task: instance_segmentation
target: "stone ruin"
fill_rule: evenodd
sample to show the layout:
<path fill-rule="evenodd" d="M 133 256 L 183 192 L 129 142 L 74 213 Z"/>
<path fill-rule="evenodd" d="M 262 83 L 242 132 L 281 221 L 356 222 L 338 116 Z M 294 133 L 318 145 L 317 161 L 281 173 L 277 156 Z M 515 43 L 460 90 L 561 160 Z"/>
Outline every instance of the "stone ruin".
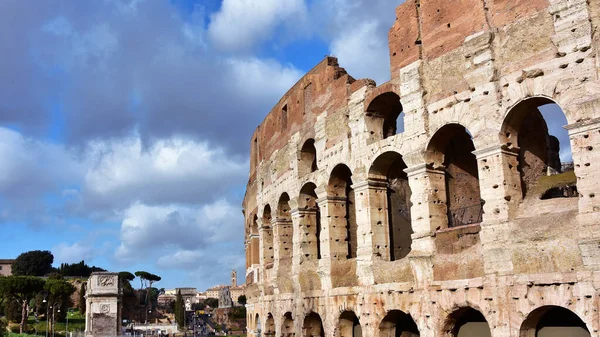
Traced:
<path fill-rule="evenodd" d="M 391 81 L 378 85 L 370 79 L 353 79 L 333 57 L 327 57 L 294 85 L 279 101 L 251 137 L 250 178 L 244 199 L 248 336 L 292 336 L 459 336 L 598 336 L 600 327 L 600 195 L 600 175 L 596 167 L 600 162 L 600 0 L 408 0 L 396 8 L 396 20 L 389 32 Z M 573 164 L 562 163 L 539 107 L 552 103 L 561 109 L 566 122 Z"/>
<path fill-rule="evenodd" d="M 233 307 L 233 302 L 231 296 L 229 287 L 225 286 L 227 287 L 224 287 L 219 290 L 218 307 L 221 308 L 229 308 Z"/>
<path fill-rule="evenodd" d="M 120 336 L 122 332 L 121 326 L 122 318 L 122 288 L 119 280 L 118 273 L 102 272 L 94 272 L 88 280 L 86 291 L 86 318 L 85 337 L 99 337 Z"/>

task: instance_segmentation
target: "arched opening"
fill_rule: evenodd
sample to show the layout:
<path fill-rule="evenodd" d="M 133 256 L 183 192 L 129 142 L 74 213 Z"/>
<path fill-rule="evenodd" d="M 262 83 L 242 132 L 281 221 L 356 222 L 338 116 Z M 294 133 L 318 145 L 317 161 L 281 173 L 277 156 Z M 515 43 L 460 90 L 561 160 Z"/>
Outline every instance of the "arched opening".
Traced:
<path fill-rule="evenodd" d="M 317 313 L 312 312 L 305 317 L 302 330 L 303 330 L 303 337 L 324 337 L 324 331 L 321 318 Z"/>
<path fill-rule="evenodd" d="M 354 191 L 351 187 L 353 183 L 351 178 L 352 174 L 350 170 L 346 165 L 340 164 L 335 167 L 332 172 L 330 177 L 327 191 L 329 197 L 333 197 L 337 199 L 336 201 L 340 207 L 335 208 L 336 214 L 329 214 L 341 219 L 345 219 L 343 226 L 344 231 L 335 231 L 330 228 L 333 240 L 345 241 L 346 245 L 345 254 L 347 258 L 355 258 L 357 254 L 357 227 L 355 209 L 355 196 Z M 336 253 L 342 254 L 342 251 Z"/>
<path fill-rule="evenodd" d="M 264 336 L 268 337 L 272 337 L 275 336 L 275 322 L 273 317 L 271 313 L 269 313 L 265 324 L 264 331 Z"/>
<path fill-rule="evenodd" d="M 259 337 L 262 331 L 260 319 L 260 317 L 258 313 L 255 316 L 255 322 L 254 320 L 255 326 L 255 330 L 256 332 Z"/>
<path fill-rule="evenodd" d="M 272 268 L 274 259 L 273 238 L 273 232 L 271 226 L 271 222 L 272 218 L 271 209 L 270 205 L 267 204 L 264 209 L 263 213 L 262 224 L 261 231 L 262 229 L 262 236 L 264 267 L 266 269 Z"/>
<path fill-rule="evenodd" d="M 400 98 L 395 92 L 385 92 L 373 99 L 368 106 L 366 110 L 368 118 L 368 128 L 372 135 L 377 139 L 384 139 L 400 133 L 404 131 L 404 118 L 403 108 L 400 102 Z"/>
<path fill-rule="evenodd" d="M 453 312 L 448 318 L 446 322 L 445 329 L 447 336 L 458 337 L 491 337 L 491 334 L 488 322 L 483 315 L 479 311 L 469 307 L 464 307 Z"/>
<path fill-rule="evenodd" d="M 400 154 L 393 152 L 386 152 L 378 157 L 374 162 L 369 172 L 369 179 L 384 181 L 387 183 L 385 205 L 379 205 L 387 210 L 387 215 L 389 235 L 390 259 L 392 261 L 400 259 L 408 255 L 411 249 L 412 236 L 411 217 L 410 211 L 412 205 L 410 201 L 411 193 L 407 175 L 404 171 L 407 167 Z"/>
<path fill-rule="evenodd" d="M 307 183 L 302 188 L 300 192 L 299 205 L 299 210 L 304 211 L 304 216 L 300 222 L 301 238 L 302 243 L 301 246 L 304 247 L 302 254 L 308 259 L 314 258 L 321 259 L 321 253 L 320 237 L 321 231 L 321 218 L 320 209 L 317 203 L 317 196 L 315 190 L 317 186 L 313 183 Z"/>
<path fill-rule="evenodd" d="M 276 227 L 274 233 L 276 235 L 277 243 L 277 255 L 280 260 L 292 257 L 292 248 L 293 228 L 291 218 L 289 201 L 291 200 L 287 193 L 283 193 L 280 197 L 278 204 L 277 215 L 277 219 L 275 223 Z"/>
<path fill-rule="evenodd" d="M 390 310 L 380 324 L 379 331 L 379 337 L 416 337 L 420 335 L 418 328 L 415 322 L 411 316 L 399 310 Z"/>
<path fill-rule="evenodd" d="M 312 172 L 314 172 L 318 170 L 315 143 L 314 139 L 308 139 L 303 145 L 300 152 L 299 165 L 298 170 L 299 168 L 299 176 L 303 176 Z"/>
<path fill-rule="evenodd" d="M 585 324 L 578 316 L 570 310 L 559 306 L 544 306 L 534 310 L 527 316 L 520 329 L 520 337 L 561 337 L 565 336 L 574 337 L 590 337 L 590 333 Z"/>
<path fill-rule="evenodd" d="M 284 316 L 283 322 L 281 330 L 281 336 L 284 337 L 294 337 L 295 335 L 294 328 L 294 324 L 293 317 L 291 312 L 286 312 Z"/>
<path fill-rule="evenodd" d="M 541 97 L 535 97 L 524 100 L 511 109 L 504 121 L 500 136 L 503 146 L 507 149 L 518 152 L 518 169 L 520 176 L 523 199 L 527 196 L 544 199 L 563 197 L 578 197 L 576 182 L 576 177 L 573 171 L 573 165 L 571 149 L 568 132 L 562 127 L 568 123 L 562 109 L 551 100 Z"/>
<path fill-rule="evenodd" d="M 433 168 L 444 169 L 448 223 L 448 228 L 482 222 L 483 202 L 480 196 L 480 191 L 476 156 L 472 153 L 475 149 L 470 133 L 462 126 L 458 124 L 449 124 L 444 126 L 435 133 L 428 146 L 428 162 Z"/>
<path fill-rule="evenodd" d="M 335 337 L 362 337 L 362 329 L 358 318 L 353 311 L 344 311 L 340 316 L 339 322 L 339 326 Z"/>

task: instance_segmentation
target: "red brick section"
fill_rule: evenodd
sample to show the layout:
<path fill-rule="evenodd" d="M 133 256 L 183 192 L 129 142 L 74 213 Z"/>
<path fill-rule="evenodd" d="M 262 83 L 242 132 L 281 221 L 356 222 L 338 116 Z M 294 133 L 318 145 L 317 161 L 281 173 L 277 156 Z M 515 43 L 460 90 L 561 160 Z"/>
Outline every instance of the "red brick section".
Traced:
<path fill-rule="evenodd" d="M 403 67 L 419 59 L 419 46 L 417 42 L 419 39 L 418 19 L 417 14 L 416 5 L 414 0 L 408 0 L 396 8 L 396 20 L 389 32 L 388 36 L 390 52 L 390 60 L 391 78 L 394 79 L 399 75 L 398 71 Z"/>
<path fill-rule="evenodd" d="M 395 94 L 399 95 L 399 91 L 396 85 L 395 85 L 390 82 L 386 82 L 373 90 L 368 94 L 365 100 L 364 107 L 365 107 L 365 111 L 368 111 L 370 105 L 373 100 L 382 94 L 389 92 L 395 93 Z"/>
<path fill-rule="evenodd" d="M 427 59 L 434 59 L 457 48 L 463 44 L 465 37 L 477 32 L 482 31 L 487 29 L 483 1 L 478 0 L 443 1 L 435 0 L 421 0 L 420 13 L 422 28 L 423 56 Z"/>
<path fill-rule="evenodd" d="M 367 79 L 357 81 L 345 72 L 344 68 L 339 67 L 337 59 L 333 57 L 327 57 L 311 70 L 301 79 L 283 96 L 258 127 L 251 141 L 251 178 L 255 173 L 255 169 L 260 161 L 270 158 L 273 152 L 282 148 L 286 145 L 290 136 L 298 131 L 304 136 L 314 131 L 314 125 L 317 116 L 326 111 L 333 112 L 347 105 L 348 95 L 364 86 L 374 86 L 374 82 Z M 287 106 L 286 122 L 285 124 L 282 110 Z M 256 147 L 254 142 L 257 138 Z"/>
<path fill-rule="evenodd" d="M 488 0 L 487 4 L 489 7 L 489 13 L 491 13 L 491 25 L 494 27 L 499 27 L 514 23 L 514 21 L 527 17 L 548 7 L 549 5 L 548 0 L 530 0 L 526 1 L 520 0 Z"/>

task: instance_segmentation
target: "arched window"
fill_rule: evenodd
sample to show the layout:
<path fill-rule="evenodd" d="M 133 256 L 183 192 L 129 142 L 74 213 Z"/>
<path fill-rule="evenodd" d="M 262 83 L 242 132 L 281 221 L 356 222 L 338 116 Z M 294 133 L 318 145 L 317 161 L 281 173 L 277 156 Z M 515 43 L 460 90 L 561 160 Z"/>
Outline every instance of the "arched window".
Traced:
<path fill-rule="evenodd" d="M 379 337 L 418 337 L 420 333 L 417 326 L 415 322 L 411 316 L 399 310 L 390 310 L 380 324 L 379 329 Z"/>
<path fill-rule="evenodd" d="M 523 197 L 532 197 L 546 199 L 560 197 L 577 197 L 576 177 L 573 171 L 573 166 L 569 136 L 567 132 L 563 127 L 567 122 L 565 115 L 558 105 L 546 98 L 536 97 L 524 100 L 511 109 L 504 121 L 500 137 L 505 148 L 518 152 L 518 170 L 520 175 L 522 193 Z"/>
<path fill-rule="evenodd" d="M 561 337 L 565 336 L 574 337 L 589 337 L 590 333 L 585 324 L 578 315 L 565 308 L 556 306 L 543 306 L 532 311 L 527 317 L 523 323 L 520 330 L 520 337 Z"/>
<path fill-rule="evenodd" d="M 303 145 L 300 152 L 298 169 L 299 171 L 299 176 L 303 176 L 312 172 L 318 171 L 315 143 L 314 139 L 308 139 Z"/>
<path fill-rule="evenodd" d="M 277 236 L 278 244 L 278 255 L 279 259 L 292 258 L 292 250 L 293 228 L 291 218 L 289 201 L 291 200 L 287 193 L 283 193 L 280 197 L 278 204 L 276 226 L 278 226 L 275 231 Z"/>
<path fill-rule="evenodd" d="M 271 226 L 271 220 L 272 218 L 270 205 L 267 204 L 264 209 L 263 214 L 262 222 L 263 240 L 263 245 L 264 267 L 265 269 L 272 268 L 274 259 L 273 238 L 273 232 Z"/>
<path fill-rule="evenodd" d="M 317 313 L 312 312 L 306 316 L 304 320 L 303 329 L 302 327 L 303 333 L 303 337 L 310 337 L 319 336 L 324 337 L 324 331 L 321 318 Z"/>
<path fill-rule="evenodd" d="M 394 261 L 407 256 L 411 249 L 411 234 L 413 234 L 411 223 L 411 213 L 410 215 L 411 203 L 410 201 L 411 193 L 407 175 L 404 171 L 407 167 L 403 160 L 401 155 L 395 152 L 386 152 L 378 157 L 374 162 L 369 172 L 369 179 L 385 181 L 387 185 L 385 205 L 378 205 L 382 208 L 387 209 L 387 214 L 389 234 L 390 260 Z"/>
<path fill-rule="evenodd" d="M 336 337 L 362 337 L 362 329 L 358 318 L 353 311 L 344 311 L 340 316 L 338 329 L 337 330 Z"/>
<path fill-rule="evenodd" d="M 399 96 L 393 92 L 386 92 L 381 94 L 372 100 L 366 110 L 367 116 L 371 118 L 367 121 L 369 123 L 368 128 L 375 140 L 384 139 L 400 133 L 404 131 L 404 117 L 402 105 L 401 105 Z"/>
<path fill-rule="evenodd" d="M 317 196 L 315 191 L 316 185 L 312 183 L 307 183 L 302 188 L 300 192 L 299 205 L 300 210 L 306 211 L 305 215 L 302 219 L 300 225 L 302 232 L 301 238 L 302 242 L 301 246 L 307 248 L 301 253 L 308 259 L 315 258 L 320 259 L 321 257 L 320 237 L 321 229 L 321 216 L 320 209 L 317 203 Z"/>
<path fill-rule="evenodd" d="M 430 166 L 444 170 L 448 221 L 448 227 L 452 227 L 482 222 L 483 202 L 480 196 L 477 161 L 475 155 L 471 152 L 475 150 L 471 135 L 464 127 L 458 124 L 449 124 L 444 126 L 435 133 L 428 146 L 428 161 Z"/>
<path fill-rule="evenodd" d="M 456 337 L 469 337 L 473 336 L 484 337 L 491 337 L 491 334 L 488 322 L 483 315 L 479 311 L 469 307 L 464 307 L 453 312 L 447 319 L 445 327 L 446 332 L 449 336 Z"/>
<path fill-rule="evenodd" d="M 284 316 L 283 322 L 281 330 L 282 337 L 292 337 L 295 335 L 294 328 L 294 324 L 293 317 L 291 312 L 286 312 Z"/>
<path fill-rule="evenodd" d="M 351 187 L 353 183 L 351 178 L 352 174 L 350 170 L 346 165 L 340 164 L 335 167 L 332 172 L 329 180 L 328 189 L 328 196 L 337 198 L 337 202 L 341 207 L 337 208 L 333 217 L 345 220 L 343 226 L 346 231 L 334 233 L 331 229 L 331 234 L 338 236 L 335 240 L 345 240 L 347 245 L 346 254 L 346 258 L 355 258 L 357 254 L 357 227 L 355 209 L 355 198 L 354 191 Z"/>
<path fill-rule="evenodd" d="M 264 336 L 267 337 L 274 337 L 275 335 L 275 324 L 274 319 L 271 313 L 269 313 L 267 318 L 264 330 Z"/>

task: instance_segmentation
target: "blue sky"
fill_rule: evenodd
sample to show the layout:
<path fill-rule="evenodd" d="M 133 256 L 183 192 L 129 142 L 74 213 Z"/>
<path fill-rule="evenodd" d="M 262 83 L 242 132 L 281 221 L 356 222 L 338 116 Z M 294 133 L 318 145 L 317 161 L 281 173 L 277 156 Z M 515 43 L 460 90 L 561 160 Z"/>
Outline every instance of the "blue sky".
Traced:
<path fill-rule="evenodd" d="M 37 249 L 52 250 L 56 264 L 84 261 L 114 271 L 148 270 L 164 277 L 158 286 L 167 288 L 191 286 L 203 289 L 228 281 L 232 267 L 244 276 L 244 229 L 241 204 L 248 175 L 249 138 L 257 125 L 290 86 L 327 55 L 335 55 L 354 78 L 369 77 L 381 84 L 389 79 L 387 33 L 395 19 L 394 10 L 400 0 L 105 0 L 101 1 L 55 0 L 35 2 L 16 0 L 0 0 L 0 80 L 0 243 L 0 258 L 13 258 L 25 251 Z"/>
<path fill-rule="evenodd" d="M 241 203 L 248 175 L 249 140 L 252 132 L 284 92 L 326 55 L 336 55 L 342 64 L 355 78 L 368 77 L 384 83 L 389 78 L 387 32 L 393 22 L 397 0 L 258 0 L 124 0 L 82 1 L 76 0 L 32 2 L 17 0 L 0 1 L 0 43 L 4 48 L 0 63 L 0 145 L 0 258 L 14 258 L 24 251 L 40 249 L 53 251 L 56 265 L 81 261 L 115 271 L 147 270 L 162 276 L 161 287 L 193 286 L 202 289 L 228 281 L 232 267 L 244 276 L 243 220 Z"/>

